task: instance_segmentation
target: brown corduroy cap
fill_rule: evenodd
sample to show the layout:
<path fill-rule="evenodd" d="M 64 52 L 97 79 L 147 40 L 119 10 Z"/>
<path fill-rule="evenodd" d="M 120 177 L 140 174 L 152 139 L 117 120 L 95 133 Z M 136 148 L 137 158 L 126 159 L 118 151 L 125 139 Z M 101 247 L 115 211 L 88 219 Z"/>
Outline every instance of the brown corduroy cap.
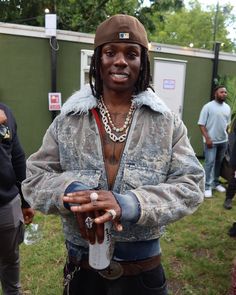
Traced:
<path fill-rule="evenodd" d="M 148 49 L 148 40 L 146 31 L 144 27 L 140 21 L 136 18 L 132 16 L 126 15 L 118 14 L 109 18 L 103 22 L 98 26 L 96 31 L 94 44 L 96 48 L 101 45 L 108 43 L 118 43 L 116 42 L 134 43 L 138 44 Z"/>

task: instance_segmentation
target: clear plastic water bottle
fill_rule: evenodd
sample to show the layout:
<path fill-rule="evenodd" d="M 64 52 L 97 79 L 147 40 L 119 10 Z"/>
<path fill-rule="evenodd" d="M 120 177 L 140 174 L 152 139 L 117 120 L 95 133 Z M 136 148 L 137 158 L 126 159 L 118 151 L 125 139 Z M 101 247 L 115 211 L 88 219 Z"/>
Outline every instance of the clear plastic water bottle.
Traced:
<path fill-rule="evenodd" d="M 109 266 L 113 252 L 113 246 L 111 234 L 111 222 L 106 222 L 104 225 L 104 238 L 103 243 L 99 244 L 98 242 L 95 242 L 95 244 L 89 244 L 89 263 L 92 268 L 100 270 L 107 268 Z"/>
<path fill-rule="evenodd" d="M 27 224 L 25 228 L 24 243 L 27 245 L 31 245 L 37 242 L 41 239 L 41 232 L 39 230 L 39 225 L 37 224 L 32 223 L 28 225 Z"/>

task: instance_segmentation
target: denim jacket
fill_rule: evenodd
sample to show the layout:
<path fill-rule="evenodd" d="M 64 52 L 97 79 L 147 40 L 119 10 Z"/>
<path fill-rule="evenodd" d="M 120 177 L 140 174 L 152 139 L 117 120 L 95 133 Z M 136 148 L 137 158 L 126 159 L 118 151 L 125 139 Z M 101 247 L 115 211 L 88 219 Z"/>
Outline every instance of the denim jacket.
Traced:
<path fill-rule="evenodd" d="M 135 195 L 138 200 L 140 208 L 140 216 L 136 223 L 122 221 L 123 227 L 123 232 L 113 232 L 114 239 L 122 242 L 152 240 L 160 237 L 164 226 L 194 212 L 203 200 L 204 184 L 204 170 L 197 159 L 188 139 L 186 127 L 178 116 L 172 113 L 157 95 L 150 89 L 135 96 L 134 100 L 136 108 L 125 145 L 116 179 L 112 190 L 117 193 L 126 196 L 128 201 L 130 192 Z M 87 246 L 87 242 L 82 239 L 78 231 L 78 227 L 73 214 L 63 206 L 62 196 L 66 189 L 72 182 L 77 181 L 89 187 L 99 189 L 108 189 L 107 180 L 103 157 L 101 141 L 95 119 L 89 110 L 97 106 L 97 100 L 92 94 L 88 85 L 71 96 L 63 106 L 61 112 L 49 127 L 44 137 L 42 146 L 37 152 L 30 156 L 27 162 L 27 178 L 23 183 L 23 190 L 28 201 L 34 208 L 47 214 L 61 214 L 65 237 L 69 241 L 80 246 Z"/>

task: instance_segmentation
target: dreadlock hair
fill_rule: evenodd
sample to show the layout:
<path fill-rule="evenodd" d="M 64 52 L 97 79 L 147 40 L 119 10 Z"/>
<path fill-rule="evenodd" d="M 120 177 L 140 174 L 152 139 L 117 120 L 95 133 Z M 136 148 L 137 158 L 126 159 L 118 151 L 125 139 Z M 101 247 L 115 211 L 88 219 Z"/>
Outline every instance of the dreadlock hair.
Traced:
<path fill-rule="evenodd" d="M 96 48 L 92 57 L 91 62 L 89 74 L 89 82 L 92 92 L 92 93 L 98 100 L 103 93 L 102 81 L 100 73 L 101 59 L 101 55 L 102 45 Z M 141 67 L 139 76 L 135 86 L 134 94 L 137 94 L 141 92 L 146 90 L 148 87 L 152 88 L 150 85 L 151 76 L 150 75 L 150 63 L 149 59 L 148 50 L 142 46 L 141 47 Z"/>

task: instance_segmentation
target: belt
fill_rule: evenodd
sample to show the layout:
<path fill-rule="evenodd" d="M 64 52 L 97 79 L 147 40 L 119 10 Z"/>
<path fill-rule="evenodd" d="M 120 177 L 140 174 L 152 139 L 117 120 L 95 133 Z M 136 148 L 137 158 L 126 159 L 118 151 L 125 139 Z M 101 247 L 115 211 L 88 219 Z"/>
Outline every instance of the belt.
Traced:
<path fill-rule="evenodd" d="M 103 277 L 107 279 L 112 280 L 116 279 L 122 276 L 135 276 L 140 274 L 143 272 L 151 270 L 160 265 L 161 261 L 161 255 L 157 255 L 143 260 L 131 261 L 118 261 L 112 260 L 109 266 L 109 267 L 104 270 L 98 271 L 92 268 L 89 264 L 87 260 L 83 260 L 79 262 L 75 263 L 75 261 L 73 257 L 69 257 L 69 261 L 82 269 L 87 269 L 91 270 L 96 271 Z"/>

